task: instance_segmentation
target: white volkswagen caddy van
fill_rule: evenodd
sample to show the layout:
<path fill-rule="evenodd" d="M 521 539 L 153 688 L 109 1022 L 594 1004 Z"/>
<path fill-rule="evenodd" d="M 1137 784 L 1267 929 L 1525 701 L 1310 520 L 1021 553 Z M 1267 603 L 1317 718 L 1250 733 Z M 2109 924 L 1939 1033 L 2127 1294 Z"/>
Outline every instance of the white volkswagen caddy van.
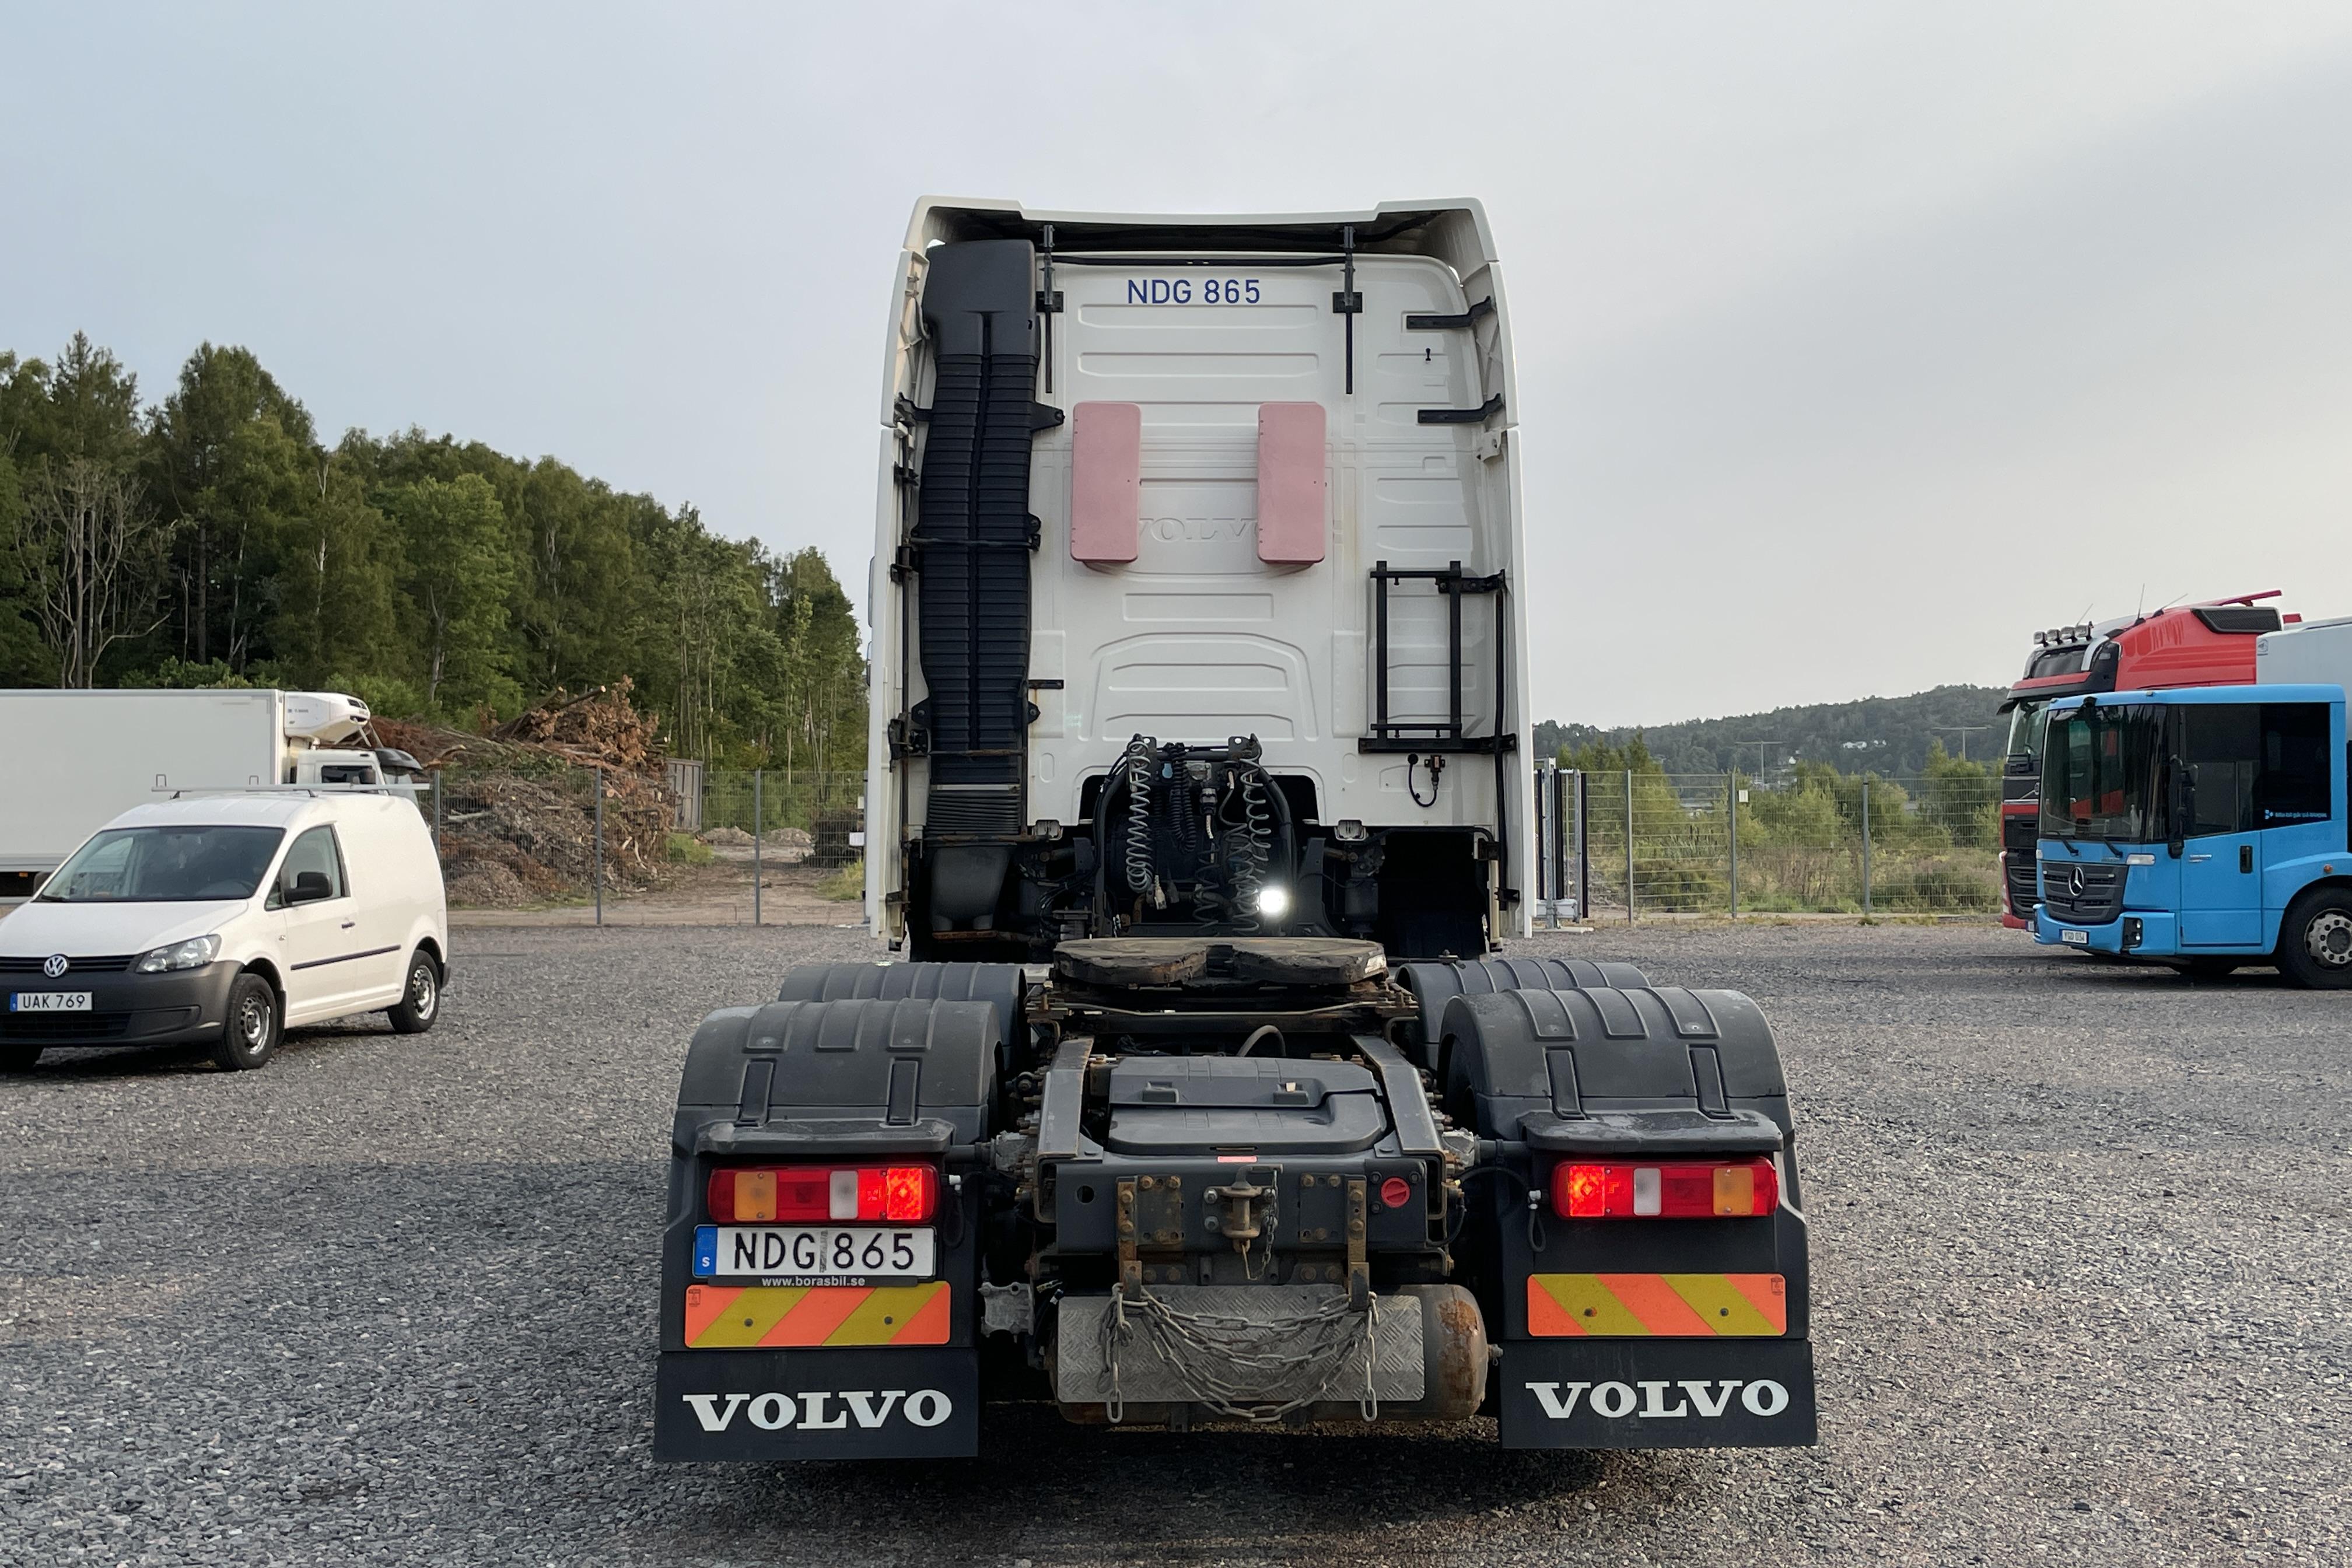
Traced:
<path fill-rule="evenodd" d="M 0 1065 L 21 1070 L 49 1047 L 205 1042 L 224 1068 L 252 1069 L 268 1061 L 287 1026 L 382 1009 L 404 1034 L 431 1027 L 446 978 L 448 948 L 444 887 L 430 833 L 412 801 L 395 793 L 268 793 L 194 795 L 137 807 L 115 818 L 67 859 L 36 895 L 0 921 Z"/>

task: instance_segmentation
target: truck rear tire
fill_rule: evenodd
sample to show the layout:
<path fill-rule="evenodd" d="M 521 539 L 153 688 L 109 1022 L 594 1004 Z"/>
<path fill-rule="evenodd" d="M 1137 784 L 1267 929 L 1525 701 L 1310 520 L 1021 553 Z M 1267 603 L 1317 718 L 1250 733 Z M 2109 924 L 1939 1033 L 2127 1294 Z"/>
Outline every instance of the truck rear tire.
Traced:
<path fill-rule="evenodd" d="M 437 1018 L 440 992 L 440 969 L 431 953 L 420 948 L 411 955 L 404 978 L 402 1000 L 386 1012 L 394 1031 L 405 1035 L 421 1034 L 430 1029 Z"/>
<path fill-rule="evenodd" d="M 2276 960 L 2279 970 L 2292 982 L 2305 988 L 2352 989 L 2352 889 L 2338 884 L 2309 889 L 2290 906 L 2281 924 Z"/>
<path fill-rule="evenodd" d="M 238 975 L 230 991 L 222 1039 L 213 1047 L 213 1060 L 226 1071 L 252 1070 L 266 1065 L 274 1054 L 282 1032 L 282 1016 L 276 991 L 263 976 L 249 973 Z"/>

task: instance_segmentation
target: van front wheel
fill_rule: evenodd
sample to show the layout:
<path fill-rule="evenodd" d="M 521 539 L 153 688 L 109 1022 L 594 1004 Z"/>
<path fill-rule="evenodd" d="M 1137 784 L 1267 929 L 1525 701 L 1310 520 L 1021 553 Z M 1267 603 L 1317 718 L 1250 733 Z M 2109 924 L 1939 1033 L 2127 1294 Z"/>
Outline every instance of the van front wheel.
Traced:
<path fill-rule="evenodd" d="M 437 1017 L 440 991 L 440 970 L 430 953 L 420 949 L 411 955 L 404 980 L 402 1000 L 386 1013 L 394 1031 L 404 1034 L 418 1034 L 429 1030 Z"/>
<path fill-rule="evenodd" d="M 2309 988 L 2352 989 L 2352 889 L 2331 885 L 2309 889 L 2292 904 L 2282 921 L 2277 956 L 2278 968 L 2295 984 Z"/>
<path fill-rule="evenodd" d="M 230 990 L 222 1040 L 214 1047 L 213 1058 L 222 1068 L 234 1071 L 256 1069 L 265 1065 L 274 1054 L 279 1041 L 282 1022 L 277 994 L 266 978 L 250 973 L 239 975 Z"/>

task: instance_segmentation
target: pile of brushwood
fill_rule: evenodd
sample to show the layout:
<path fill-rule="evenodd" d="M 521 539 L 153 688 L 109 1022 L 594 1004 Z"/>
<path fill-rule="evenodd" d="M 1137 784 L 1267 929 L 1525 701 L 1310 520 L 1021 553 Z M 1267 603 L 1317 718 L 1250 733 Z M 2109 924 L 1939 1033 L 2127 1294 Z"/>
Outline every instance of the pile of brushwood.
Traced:
<path fill-rule="evenodd" d="M 630 892 L 658 885 L 668 872 L 668 843 L 677 815 L 667 783 L 656 715 L 635 709 L 626 679 L 575 696 L 561 693 L 486 734 L 380 719 L 373 725 L 383 744 L 409 752 L 438 779 L 442 858 L 451 904 L 502 908 L 567 900 L 587 895 L 594 886 L 598 780 L 603 789 L 603 879 L 606 892 Z M 429 798 L 420 803 L 430 816 L 436 809 Z"/>

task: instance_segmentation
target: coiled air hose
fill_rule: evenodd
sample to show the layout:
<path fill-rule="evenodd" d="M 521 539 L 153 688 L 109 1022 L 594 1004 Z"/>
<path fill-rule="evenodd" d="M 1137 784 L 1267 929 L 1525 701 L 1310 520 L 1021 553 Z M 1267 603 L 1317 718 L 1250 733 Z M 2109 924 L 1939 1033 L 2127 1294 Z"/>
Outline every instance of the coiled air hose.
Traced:
<path fill-rule="evenodd" d="M 1130 892 L 1140 895 L 1150 893 L 1154 880 L 1151 820 L 1151 773 L 1156 759 L 1148 738 L 1139 735 L 1132 738 L 1121 761 L 1128 793 L 1126 833 L 1124 842 L 1124 879 Z"/>
<path fill-rule="evenodd" d="M 1275 816 L 1266 797 L 1267 781 L 1261 768 L 1246 763 L 1236 770 L 1236 787 L 1241 799 L 1243 819 L 1233 848 L 1233 876 L 1241 917 L 1253 931 L 1258 926 L 1259 902 L 1271 857 Z"/>

